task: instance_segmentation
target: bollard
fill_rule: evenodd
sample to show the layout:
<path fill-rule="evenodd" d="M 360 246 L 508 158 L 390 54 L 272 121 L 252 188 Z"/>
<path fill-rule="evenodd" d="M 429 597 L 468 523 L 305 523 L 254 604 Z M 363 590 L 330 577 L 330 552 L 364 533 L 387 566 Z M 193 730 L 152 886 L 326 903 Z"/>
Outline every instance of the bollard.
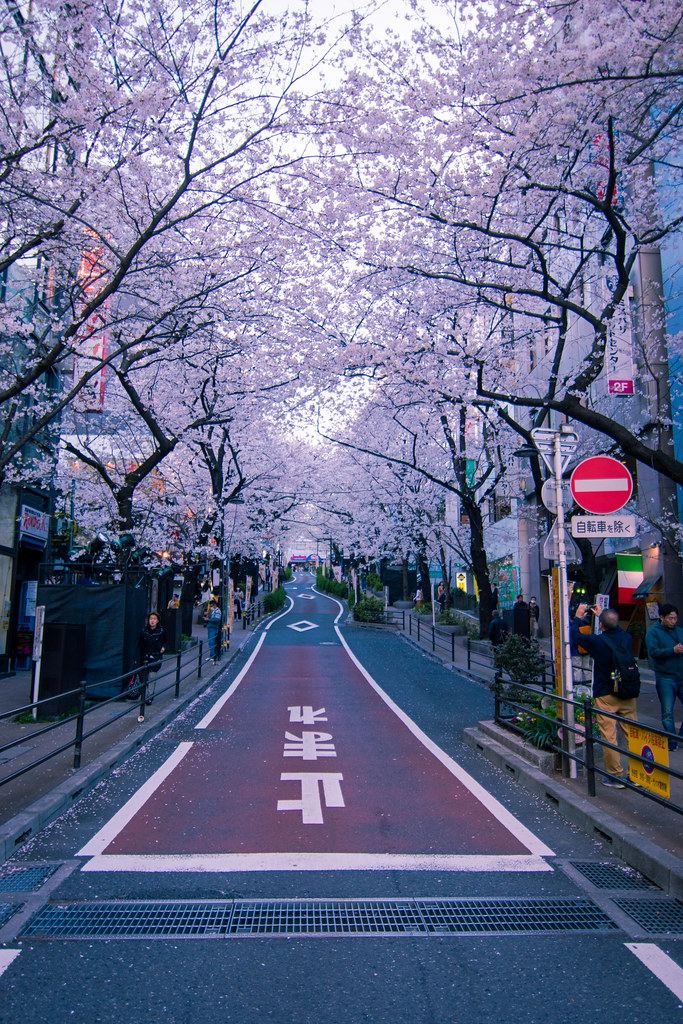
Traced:
<path fill-rule="evenodd" d="M 198 651 L 197 668 L 197 679 L 201 678 L 202 671 L 203 649 L 203 640 L 200 640 L 197 646 Z"/>
<path fill-rule="evenodd" d="M 468 671 L 471 670 L 471 639 L 468 635 L 466 640 L 467 656 L 467 667 Z"/>
<path fill-rule="evenodd" d="M 452 631 L 451 636 L 451 659 L 454 664 L 455 658 L 455 635 Z"/>
<path fill-rule="evenodd" d="M 74 758 L 73 765 L 74 769 L 80 768 L 84 726 L 86 687 L 87 685 L 85 680 L 81 680 L 79 685 L 78 706 L 78 715 L 76 723 L 76 733 L 74 747 Z"/>
<path fill-rule="evenodd" d="M 588 794 L 592 797 L 596 797 L 595 762 L 595 755 L 593 733 L 593 708 L 590 700 L 588 699 L 583 702 L 584 711 L 585 747 L 585 759 L 587 779 Z"/>
<path fill-rule="evenodd" d="M 435 627 L 431 625 L 432 637 L 432 652 L 434 653 L 436 648 L 435 641 Z"/>
<path fill-rule="evenodd" d="M 175 683 L 174 698 L 178 699 L 180 695 L 180 688 L 181 666 L 181 654 L 179 651 L 176 657 L 176 672 Z"/>

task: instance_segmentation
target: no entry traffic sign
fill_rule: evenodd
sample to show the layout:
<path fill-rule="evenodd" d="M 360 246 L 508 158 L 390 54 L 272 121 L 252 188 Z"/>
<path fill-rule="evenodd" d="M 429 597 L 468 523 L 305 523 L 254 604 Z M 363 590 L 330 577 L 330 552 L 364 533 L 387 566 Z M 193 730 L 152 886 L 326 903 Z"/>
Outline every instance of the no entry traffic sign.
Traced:
<path fill-rule="evenodd" d="M 575 500 L 584 510 L 597 515 L 609 515 L 618 511 L 627 503 L 631 496 L 633 488 L 633 482 L 630 472 L 620 461 L 607 456 L 597 456 L 583 461 L 575 468 L 570 479 L 570 489 Z"/>

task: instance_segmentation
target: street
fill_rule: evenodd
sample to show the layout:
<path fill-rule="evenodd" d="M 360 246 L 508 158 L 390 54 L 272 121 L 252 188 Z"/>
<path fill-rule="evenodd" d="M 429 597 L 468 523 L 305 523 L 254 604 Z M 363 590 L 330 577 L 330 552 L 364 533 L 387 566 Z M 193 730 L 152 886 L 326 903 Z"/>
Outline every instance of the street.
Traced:
<path fill-rule="evenodd" d="M 488 690 L 435 663 L 390 632 L 342 624 L 342 604 L 313 590 L 313 576 L 297 576 L 289 586 L 286 610 L 268 621 L 213 686 L 159 735 L 17 854 L 14 866 L 45 868 L 44 877 L 6 922 L 0 970 L 0 1022 L 217 1022 L 299 1024 L 510 1022 L 595 1020 L 630 1022 L 669 1021 L 680 1006 L 681 938 L 647 935 L 620 901 L 634 878 L 606 848 L 564 820 L 461 742 L 462 729 L 491 714 Z M 624 884 L 602 889 L 582 871 L 586 864 L 612 865 Z"/>

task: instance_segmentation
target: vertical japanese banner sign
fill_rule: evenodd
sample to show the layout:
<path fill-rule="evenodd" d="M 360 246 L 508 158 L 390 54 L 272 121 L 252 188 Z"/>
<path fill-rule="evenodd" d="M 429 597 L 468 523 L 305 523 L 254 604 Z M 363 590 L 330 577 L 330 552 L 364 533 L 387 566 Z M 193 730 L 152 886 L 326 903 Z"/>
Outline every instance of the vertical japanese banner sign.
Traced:
<path fill-rule="evenodd" d="M 626 396 L 635 394 L 633 356 L 632 322 L 629 298 L 625 295 L 608 324 L 604 366 L 604 375 L 607 381 L 607 389 L 609 394 Z M 608 275 L 603 281 L 603 297 L 607 302 L 615 292 L 618 282 L 617 278 Z"/>
<path fill-rule="evenodd" d="M 277 591 L 279 584 L 279 571 L 277 567 L 273 568 L 272 581 L 272 585 L 273 591 Z"/>
<path fill-rule="evenodd" d="M 334 566 L 333 569 L 334 577 L 338 583 L 341 583 L 341 567 L 339 566 Z"/>
<path fill-rule="evenodd" d="M 563 654 L 561 640 L 560 615 L 560 602 L 561 598 L 560 587 L 559 567 L 554 567 L 552 571 L 551 590 L 551 616 L 552 638 L 556 691 L 559 696 L 563 696 L 562 691 L 562 660 Z M 559 706 L 558 711 L 558 717 L 563 717 L 563 706 Z"/>
<path fill-rule="evenodd" d="M 620 604 L 637 604 L 639 599 L 633 599 L 633 592 L 643 581 L 643 560 L 641 554 L 617 554 L 618 590 L 618 600 Z"/>
<path fill-rule="evenodd" d="M 228 636 L 231 636 L 234 614 L 234 582 L 232 578 L 229 578 L 228 583 L 228 607 L 227 614 Z"/>
<path fill-rule="evenodd" d="M 245 608 L 248 608 L 250 603 L 251 598 L 252 582 L 252 576 L 246 576 L 245 599 Z"/>
<path fill-rule="evenodd" d="M 74 400 L 74 408 L 80 411 L 91 412 L 102 412 L 104 407 L 105 385 L 105 365 L 100 366 L 97 370 L 98 365 L 107 355 L 107 340 L 106 325 L 108 306 L 108 299 L 97 311 L 92 314 L 79 330 L 74 348 L 73 369 L 73 383 L 77 384 L 85 374 L 96 371 L 77 394 Z M 81 291 L 83 308 L 87 305 L 104 285 L 104 268 L 102 262 L 103 251 L 93 235 L 90 245 L 84 249 L 78 273 L 78 281 Z"/>

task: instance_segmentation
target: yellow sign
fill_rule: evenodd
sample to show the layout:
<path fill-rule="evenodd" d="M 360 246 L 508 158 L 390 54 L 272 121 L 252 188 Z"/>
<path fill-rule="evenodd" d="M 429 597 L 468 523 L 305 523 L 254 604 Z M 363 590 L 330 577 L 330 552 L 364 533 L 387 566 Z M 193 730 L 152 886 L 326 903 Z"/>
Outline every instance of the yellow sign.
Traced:
<path fill-rule="evenodd" d="M 562 697 L 562 652 L 560 640 L 560 605 L 559 568 L 555 566 L 552 570 L 551 585 L 551 616 L 553 659 L 554 658 L 556 691 Z"/>
<path fill-rule="evenodd" d="M 669 765 L 667 739 L 638 725 L 628 725 L 629 751 L 646 759 L 648 764 L 629 758 L 629 773 L 632 780 L 642 786 L 654 792 L 659 796 L 665 799 L 670 799 L 670 778 L 667 772 L 660 770 L 656 765 L 667 769 Z"/>
<path fill-rule="evenodd" d="M 466 573 L 456 573 L 456 588 L 466 593 L 467 580 Z"/>

